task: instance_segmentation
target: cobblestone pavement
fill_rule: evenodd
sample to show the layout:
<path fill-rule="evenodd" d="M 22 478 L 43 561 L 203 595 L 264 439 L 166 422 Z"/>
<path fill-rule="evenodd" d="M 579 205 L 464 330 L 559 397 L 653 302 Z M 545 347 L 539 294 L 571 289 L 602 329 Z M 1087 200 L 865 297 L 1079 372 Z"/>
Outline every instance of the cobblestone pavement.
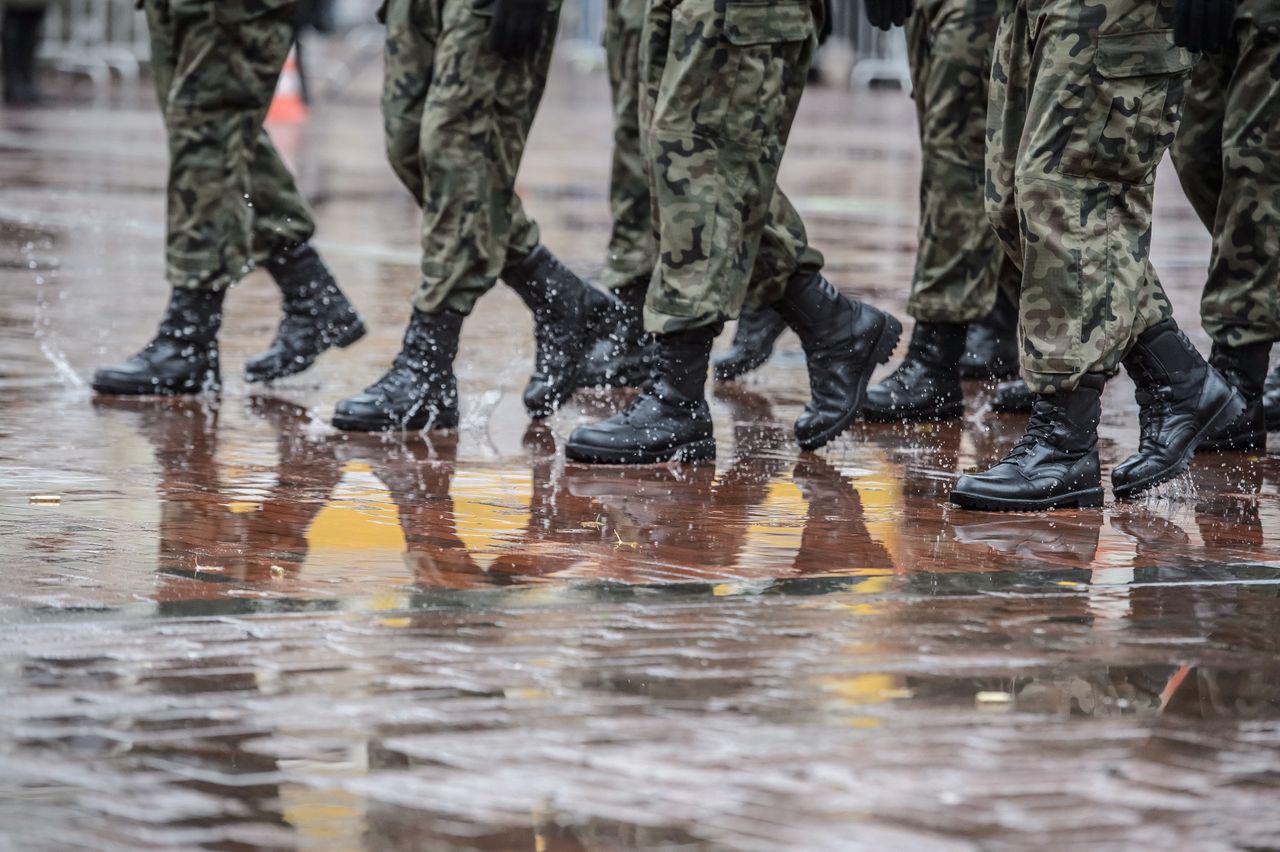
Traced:
<path fill-rule="evenodd" d="M 966 513 L 945 503 L 951 477 L 1000 455 L 1020 434 L 1021 419 L 988 412 L 989 386 L 973 383 L 964 424 L 860 427 L 819 455 L 799 456 L 788 427 L 806 398 L 803 362 L 794 338 L 749 382 L 714 390 L 720 460 L 714 468 L 589 469 L 566 464 L 556 446 L 575 425 L 621 404 L 623 395 L 582 394 L 543 430 L 529 430 L 519 399 L 532 348 L 527 317 L 513 293 L 495 289 L 467 326 L 460 359 L 464 424 L 456 435 L 387 440 L 336 435 L 323 424 L 334 401 L 371 381 L 395 351 L 414 282 L 416 214 L 385 166 L 369 79 L 302 128 L 278 132 L 319 212 L 321 248 L 371 323 L 370 339 L 258 394 L 237 379 L 240 363 L 271 338 L 277 299 L 267 278 L 255 274 L 230 296 L 224 350 L 228 387 L 221 401 L 93 400 L 84 382 L 96 364 L 128 354 L 149 336 L 162 305 L 162 136 L 145 97 L 0 116 L 0 849 L 302 848 L 313 849 L 1280 849 L 1280 550 L 1280 456 L 1199 458 L 1191 474 L 1145 502 L 1050 515 Z M 915 136 L 905 95 L 814 92 L 807 99 L 783 176 L 840 286 L 900 311 L 914 251 Z M 603 80 L 560 71 L 553 79 L 519 185 L 549 244 L 577 269 L 598 271 L 606 237 L 607 113 Z M 1209 244 L 1168 172 L 1162 176 L 1154 254 L 1185 323 L 1202 344 L 1194 313 Z M 1102 443 L 1105 465 L 1121 460 L 1137 439 L 1131 384 L 1120 378 L 1108 388 Z"/>

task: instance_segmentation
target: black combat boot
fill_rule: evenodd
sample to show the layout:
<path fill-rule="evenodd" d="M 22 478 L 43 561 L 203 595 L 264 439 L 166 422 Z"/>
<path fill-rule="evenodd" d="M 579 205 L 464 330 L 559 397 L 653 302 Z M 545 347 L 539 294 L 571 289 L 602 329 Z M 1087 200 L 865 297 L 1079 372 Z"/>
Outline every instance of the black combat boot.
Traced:
<path fill-rule="evenodd" d="M 1127 499 L 1177 476 L 1188 468 L 1194 452 L 1206 435 L 1232 424 L 1245 410 L 1244 400 L 1217 371 L 1204 360 L 1171 318 L 1149 328 L 1140 335 L 1122 362 L 1136 386 L 1140 426 L 1139 450 L 1112 471 L 1113 490 L 1117 499 Z"/>
<path fill-rule="evenodd" d="M 965 378 L 984 379 L 1001 379 L 1016 375 L 1019 365 L 1019 357 L 1017 341 L 1018 323 L 1018 309 L 1001 288 L 997 292 L 996 302 L 990 313 L 980 321 L 970 323 L 964 354 L 960 360 L 960 375 Z"/>
<path fill-rule="evenodd" d="M 714 364 L 715 378 L 719 381 L 731 381 L 763 365 L 770 357 L 777 339 L 786 328 L 786 322 L 776 310 L 768 307 L 755 311 L 743 311 L 739 318 L 732 345 Z"/>
<path fill-rule="evenodd" d="M 951 492 L 951 501 L 961 507 L 991 511 L 1037 511 L 1055 508 L 1101 506 L 1104 495 L 1097 447 L 1097 430 L 1100 414 L 1100 396 L 1106 380 L 1101 374 L 1088 374 L 1080 378 L 1077 389 L 1037 396 L 1023 436 L 1004 459 L 986 472 L 960 476 Z"/>
<path fill-rule="evenodd" d="M 593 337 L 590 319 L 592 313 L 608 310 L 610 297 L 592 287 L 566 267 L 544 246 L 539 245 L 522 261 L 503 270 L 501 277 L 521 298 L 534 315 L 536 347 L 535 367 L 524 392 L 524 404 L 531 417 L 537 420 L 551 415 L 573 394 L 588 343 Z"/>
<path fill-rule="evenodd" d="M 644 332 L 643 319 L 643 308 L 650 278 L 646 275 L 614 290 L 613 304 L 593 318 L 599 333 L 587 352 L 578 380 L 579 387 L 638 387 L 648 378 L 653 359 L 650 342 Z"/>
<path fill-rule="evenodd" d="M 942 420 L 960 417 L 964 411 L 963 393 L 957 364 L 966 344 L 966 325 L 962 323 L 939 323 L 917 321 L 906 356 L 895 372 L 881 382 L 868 388 L 862 411 L 865 419 L 876 422 Z"/>
<path fill-rule="evenodd" d="M 175 288 L 156 335 L 141 351 L 119 366 L 99 368 L 96 372 L 91 386 L 99 393 L 123 395 L 181 395 L 220 390 L 220 364 L 217 337 L 222 321 L 222 306 L 226 291 L 205 291 Z"/>
<path fill-rule="evenodd" d="M 1034 409 L 1035 397 L 1022 379 L 1018 378 L 1010 381 L 1000 383 L 993 394 L 991 406 L 993 411 L 1003 413 L 1029 413 Z"/>
<path fill-rule="evenodd" d="M 458 399 L 456 378 L 452 368 L 465 315 L 449 310 L 429 314 L 415 309 L 404 337 L 403 346 L 387 373 L 361 393 L 343 400 L 337 404 L 332 422 L 335 427 L 348 431 L 412 431 L 426 428 L 447 429 L 458 426 Z"/>
<path fill-rule="evenodd" d="M 318 356 L 331 347 L 346 348 L 365 336 L 366 328 L 352 305 L 341 291 L 323 261 L 309 244 L 303 244 L 272 259 L 268 267 L 283 296 L 283 315 L 273 342 L 267 351 L 248 360 L 244 376 L 249 383 L 271 381 L 300 373 L 312 365 Z"/>
<path fill-rule="evenodd" d="M 1280 365 L 1267 376 L 1264 388 L 1263 406 L 1266 426 L 1269 431 L 1280 431 Z"/>
<path fill-rule="evenodd" d="M 1234 422 L 1222 428 L 1216 428 L 1209 432 L 1199 446 L 1198 451 L 1223 451 L 1232 450 L 1265 452 L 1268 427 L 1265 410 L 1267 376 L 1271 344 L 1264 343 L 1235 347 L 1225 346 L 1215 343 L 1212 348 L 1210 363 L 1242 397 L 1246 406 L 1242 415 Z"/>
<path fill-rule="evenodd" d="M 842 295 L 820 274 L 792 277 L 782 299 L 774 306 L 792 330 L 799 336 L 806 355 L 812 397 L 795 424 L 795 434 L 802 450 L 811 451 L 824 445 L 842 433 L 859 413 L 865 398 L 867 385 L 876 366 L 889 360 L 901 334 L 901 323 L 891 315 Z"/>
<path fill-rule="evenodd" d="M 575 461 L 598 464 L 653 464 L 671 461 L 692 462 L 714 460 L 716 451 L 711 419 L 704 392 L 712 343 L 720 328 L 704 328 L 657 336 L 654 347 L 655 363 L 653 375 L 645 389 L 625 410 L 602 422 L 579 427 L 573 431 L 566 445 L 566 457 Z"/>

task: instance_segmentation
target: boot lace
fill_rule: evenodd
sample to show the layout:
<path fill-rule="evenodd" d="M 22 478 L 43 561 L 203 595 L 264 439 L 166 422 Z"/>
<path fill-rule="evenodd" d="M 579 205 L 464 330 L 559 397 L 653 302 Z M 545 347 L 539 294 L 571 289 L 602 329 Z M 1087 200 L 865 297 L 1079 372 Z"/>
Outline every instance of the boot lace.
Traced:
<path fill-rule="evenodd" d="M 1056 425 L 1052 415 L 1054 410 L 1052 404 L 1044 400 L 1037 400 L 1027 424 L 1023 435 L 1005 457 L 1003 461 L 1014 461 L 1028 454 L 1037 444 L 1047 442 L 1054 430 Z"/>

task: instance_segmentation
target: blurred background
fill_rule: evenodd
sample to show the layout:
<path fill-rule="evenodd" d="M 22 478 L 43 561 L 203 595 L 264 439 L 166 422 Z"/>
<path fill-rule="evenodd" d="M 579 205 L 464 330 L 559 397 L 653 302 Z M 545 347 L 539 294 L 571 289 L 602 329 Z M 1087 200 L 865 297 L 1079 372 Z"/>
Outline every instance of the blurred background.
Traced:
<path fill-rule="evenodd" d="M 0 0 L 5 10 L 3 42 L 6 101 L 12 105 L 32 105 L 51 93 L 64 97 L 101 99 L 143 76 L 148 60 L 149 48 L 144 19 L 134 0 Z M 373 16 L 380 0 L 304 0 L 300 3 L 302 75 L 309 99 L 341 93 L 366 65 L 378 62 L 383 36 Z M 882 85 L 909 87 L 901 30 L 885 34 L 866 25 L 859 0 L 834 3 L 834 34 L 818 55 L 815 76 L 826 85 L 852 88 Z M 607 0 L 564 0 L 560 31 L 560 60 L 581 73 L 604 73 L 604 54 L 601 42 Z"/>

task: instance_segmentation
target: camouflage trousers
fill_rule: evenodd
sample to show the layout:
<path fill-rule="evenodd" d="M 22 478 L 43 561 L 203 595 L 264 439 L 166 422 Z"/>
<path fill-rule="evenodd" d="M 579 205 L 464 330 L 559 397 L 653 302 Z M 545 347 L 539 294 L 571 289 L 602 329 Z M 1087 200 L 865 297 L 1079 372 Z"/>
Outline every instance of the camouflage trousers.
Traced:
<path fill-rule="evenodd" d="M 297 0 L 144 0 L 152 50 L 152 71 L 168 135 L 169 161 L 167 204 L 166 275 L 172 287 L 218 290 L 235 283 L 256 264 L 262 264 L 286 248 L 308 240 L 314 232 L 313 217 L 263 127 L 278 78 L 294 38 Z"/>
<path fill-rule="evenodd" d="M 922 154 L 918 248 L 907 312 L 916 319 L 931 322 L 965 322 L 983 319 L 993 307 L 998 285 L 1016 291 L 1017 271 L 1001 247 L 985 214 L 983 189 L 988 88 L 998 17 L 997 0 L 922 0 L 905 26 Z"/>
<path fill-rule="evenodd" d="M 1197 213 L 1213 236 L 1213 249 L 1201 307 L 1204 328 L 1217 343 L 1235 346 L 1280 341 L 1280 4 L 1270 0 L 1245 0 L 1239 8 L 1234 42 L 1223 54 L 1207 54 L 1200 59 L 1189 83 L 1183 123 L 1171 151 L 1183 188 Z"/>
<path fill-rule="evenodd" d="M 1082 374 L 1114 372 L 1139 333 L 1171 315 L 1170 303 L 1149 260 L 1154 172 L 1181 121 L 1183 94 L 1195 56 L 1174 46 L 1171 22 L 1172 0 L 1101 0 L 1093 4 L 1069 0 L 1018 0 L 1001 22 L 993 67 L 988 120 L 986 211 L 1007 251 L 1021 271 L 1019 305 L 1022 373 L 1033 391 L 1043 393 L 1073 389 Z"/>
<path fill-rule="evenodd" d="M 788 280 L 800 271 L 821 269 L 822 256 L 809 247 L 802 220 L 784 194 L 775 190 L 777 174 L 816 43 L 814 13 L 804 1 L 746 2 L 734 0 L 650 0 L 640 47 L 640 128 L 659 254 L 645 305 L 645 326 L 650 332 L 667 333 L 716 325 L 736 317 L 744 305 L 753 310 L 780 300 Z"/>
<path fill-rule="evenodd" d="M 450 309 L 468 314 L 480 296 L 493 286 L 503 269 L 526 258 L 540 241 L 538 226 L 525 212 L 514 185 L 524 146 L 544 89 L 558 21 L 556 12 L 547 16 L 541 47 L 532 55 L 509 61 L 488 48 L 489 16 L 473 9 L 473 0 L 387 0 L 381 14 L 388 28 L 382 106 L 387 154 L 394 171 L 422 208 L 420 283 L 413 297 L 414 308 L 428 312 Z"/>

